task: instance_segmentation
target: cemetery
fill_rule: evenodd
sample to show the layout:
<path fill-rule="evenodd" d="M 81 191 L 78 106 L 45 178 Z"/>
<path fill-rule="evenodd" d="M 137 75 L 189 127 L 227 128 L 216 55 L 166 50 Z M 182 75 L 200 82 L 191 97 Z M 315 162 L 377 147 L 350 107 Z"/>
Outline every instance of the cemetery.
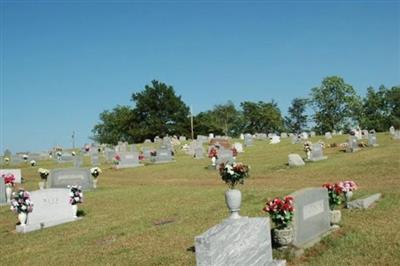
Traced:
<path fill-rule="evenodd" d="M 374 140 L 379 139 L 379 146 L 357 147 L 358 153 L 347 153 L 330 143 L 347 143 L 349 135 L 336 135 L 328 140 L 323 136 L 312 136 L 294 145 L 290 138 L 285 138 L 275 145 L 269 145 L 269 141 L 254 141 L 250 146 L 247 139 L 202 140 L 193 146 L 193 155 L 180 148 L 192 140 L 185 140 L 168 148 L 161 142 L 147 146 L 156 151 L 174 151 L 174 164 L 143 164 L 139 162 L 139 153 L 146 144 L 130 145 L 113 153 L 126 157 L 119 168 L 106 158 L 112 150 L 107 149 L 97 154 L 94 163 L 92 157 L 80 156 L 81 152 L 76 150 L 76 157 L 81 161 L 77 169 L 74 162 L 60 163 L 53 159 L 38 160 L 38 166 L 22 163 L 11 168 L 3 161 L 1 173 L 15 175 L 14 191 L 22 187 L 31 193 L 29 199 L 33 203 L 32 211 L 27 213 L 26 223 L 23 227 L 17 223 L 20 218 L 11 212 L 4 195 L 6 186 L 0 183 L 0 215 L 1 239 L 5 245 L 13 245 L 22 249 L 24 245 L 33 245 L 32 249 L 17 256 L 2 251 L 1 258 L 5 261 L 23 264 L 28 262 L 36 264 L 43 260 L 34 255 L 40 249 L 48 254 L 46 261 L 53 264 L 55 257 L 67 259 L 79 252 L 74 248 L 83 244 L 87 249 L 86 256 L 79 256 L 79 263 L 98 264 L 101 253 L 110 254 L 101 258 L 101 262 L 122 264 L 125 259 L 138 264 L 189 265 L 240 265 L 272 265 L 299 264 L 305 260 L 313 264 L 324 265 L 339 259 L 351 264 L 356 254 L 369 252 L 371 244 L 378 250 L 369 256 L 356 258 L 357 263 L 385 263 L 385 258 L 375 257 L 376 252 L 395 254 L 397 239 L 392 232 L 400 218 L 398 204 L 393 203 L 400 200 L 398 192 L 398 157 L 392 155 L 400 150 L 400 141 L 393 139 L 389 133 L 374 133 Z M 219 176 L 219 171 L 210 171 L 205 167 L 212 162 L 205 151 L 215 145 L 219 146 L 219 162 L 243 162 L 250 166 L 249 174 L 243 185 L 236 183 L 235 188 L 241 192 L 241 207 L 232 215 L 225 204 L 224 195 L 226 186 Z M 274 217 L 263 209 L 265 204 L 273 199 L 287 196 L 293 197 L 293 217 L 289 223 L 290 239 L 284 238 L 289 244 L 279 247 L 276 234 L 278 226 Z M 357 192 L 351 190 L 352 198 L 342 195 L 342 202 L 332 210 L 326 183 L 334 184 L 343 180 L 353 180 L 358 186 Z M 79 206 L 79 216 L 67 200 L 71 184 L 81 186 L 86 199 Z M 307 141 L 316 153 L 315 160 L 307 160 L 303 145 Z M 230 148 L 241 148 L 234 161 Z M 160 161 L 171 160 L 170 156 L 159 153 Z M 21 233 L 25 233 L 25 243 L 18 241 Z M 129 160 L 125 154 L 134 154 L 134 161 Z M 124 167 L 131 164 L 145 167 Z M 391 263 L 396 257 L 391 256 L 387 263 Z M 38 187 L 40 180 L 46 183 Z M 320 144 L 323 138 L 326 147 Z M 160 201 L 169 203 L 160 206 Z M 229 255 L 235 250 L 236 256 Z M 40 235 L 33 233 L 40 230 Z M 56 244 L 60 249 L 53 249 Z"/>

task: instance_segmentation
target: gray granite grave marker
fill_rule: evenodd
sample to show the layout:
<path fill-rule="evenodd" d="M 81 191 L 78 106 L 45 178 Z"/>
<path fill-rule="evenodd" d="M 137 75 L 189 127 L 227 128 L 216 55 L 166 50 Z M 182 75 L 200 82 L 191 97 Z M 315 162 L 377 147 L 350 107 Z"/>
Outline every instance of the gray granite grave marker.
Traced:
<path fill-rule="evenodd" d="M 377 139 L 376 134 L 371 132 L 368 136 L 368 146 L 372 147 L 376 147 L 380 145 L 377 144 Z"/>
<path fill-rule="evenodd" d="M 118 169 L 123 168 L 132 168 L 136 167 L 143 166 L 143 165 L 139 163 L 139 156 L 138 152 L 122 152 L 118 153 L 120 157 L 120 161 L 118 165 L 116 165 L 117 170 Z"/>
<path fill-rule="evenodd" d="M 323 150 L 321 144 L 317 143 L 313 144 L 312 143 L 311 150 L 312 148 L 311 152 L 310 161 L 315 161 L 324 160 L 328 158 L 325 156 L 323 156 Z"/>
<path fill-rule="evenodd" d="M 346 152 L 355 152 L 361 149 L 358 146 L 357 137 L 355 136 L 349 136 L 348 141 L 348 143 L 347 147 Z"/>
<path fill-rule="evenodd" d="M 317 241 L 330 230 L 330 214 L 328 193 L 325 188 L 306 188 L 291 194 L 294 198 L 294 208 L 295 208 L 293 221 L 294 237 L 293 245 L 299 248 L 304 248 Z"/>
<path fill-rule="evenodd" d="M 89 169 L 67 168 L 62 169 L 56 169 L 50 170 L 50 174 L 47 181 L 47 188 L 67 188 L 68 186 L 77 185 L 82 187 L 82 190 L 89 190 L 93 189 L 93 182 L 91 174 Z"/>
<path fill-rule="evenodd" d="M 100 165 L 99 154 L 97 150 L 92 152 L 91 153 L 91 164 L 94 166 L 98 166 Z"/>
<path fill-rule="evenodd" d="M 7 203 L 6 200 L 5 186 L 3 178 L 2 178 L 0 174 L 0 205 L 3 205 Z"/>
<path fill-rule="evenodd" d="M 157 150 L 154 163 L 164 163 L 173 162 L 172 154 L 170 149 L 164 146 L 161 147 L 161 148 Z"/>
<path fill-rule="evenodd" d="M 194 155 L 195 159 L 203 159 L 204 157 L 204 151 L 203 147 L 197 147 L 196 146 Z"/>
<path fill-rule="evenodd" d="M 28 214 L 27 224 L 25 226 L 21 226 L 17 225 L 15 230 L 18 232 L 25 233 L 61 224 L 69 222 L 76 221 L 72 207 L 69 202 L 70 193 L 70 189 L 52 188 L 54 189 L 49 189 L 33 191 L 31 193 L 31 199 L 34 205 L 32 212 Z"/>
<path fill-rule="evenodd" d="M 304 166 L 305 164 L 303 160 L 300 156 L 301 155 L 295 154 L 289 154 L 288 157 L 288 165 L 291 166 Z"/>
<path fill-rule="evenodd" d="M 244 139 L 244 146 L 246 147 L 253 146 L 253 138 L 251 134 L 245 134 Z"/>
<path fill-rule="evenodd" d="M 243 217 L 239 219 L 228 219 L 208 230 L 195 238 L 196 262 L 197 266 L 221 266 L 225 265 L 234 266 L 255 266 L 286 265 L 286 261 L 277 261 L 272 259 L 272 248 L 270 230 L 270 222 L 268 218 L 253 218 Z"/>

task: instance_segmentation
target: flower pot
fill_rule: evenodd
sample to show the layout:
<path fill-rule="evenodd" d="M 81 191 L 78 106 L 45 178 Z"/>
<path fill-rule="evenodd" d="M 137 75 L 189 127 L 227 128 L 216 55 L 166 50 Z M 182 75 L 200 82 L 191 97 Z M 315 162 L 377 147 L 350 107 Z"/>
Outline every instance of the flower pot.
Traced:
<path fill-rule="evenodd" d="M 225 192 L 225 199 L 227 206 L 229 209 L 231 214 L 229 218 L 232 219 L 236 219 L 240 218 L 239 211 L 240 211 L 241 203 L 241 193 L 239 190 L 235 189 L 230 189 Z"/>
<path fill-rule="evenodd" d="M 72 207 L 74 218 L 77 218 L 78 205 L 77 204 L 73 204 Z"/>
<path fill-rule="evenodd" d="M 24 212 L 20 212 L 18 215 L 18 219 L 20 223 L 20 226 L 24 226 L 26 225 L 27 219 L 28 214 Z"/>
<path fill-rule="evenodd" d="M 330 219 L 331 225 L 338 226 L 339 222 L 340 224 L 341 216 L 341 211 L 339 210 L 331 210 L 330 213 Z"/>
<path fill-rule="evenodd" d="M 11 202 L 12 188 L 10 185 L 6 185 L 5 191 L 6 193 L 6 202 L 9 203 Z"/>
<path fill-rule="evenodd" d="M 291 244 L 294 238 L 294 232 L 292 227 L 290 226 L 287 227 L 282 229 L 276 229 L 278 228 L 273 229 L 272 234 L 273 240 L 275 244 L 280 247 L 286 247 L 290 244 Z"/>
<path fill-rule="evenodd" d="M 97 184 L 98 180 L 99 179 L 95 178 L 93 180 L 93 188 L 97 188 Z"/>

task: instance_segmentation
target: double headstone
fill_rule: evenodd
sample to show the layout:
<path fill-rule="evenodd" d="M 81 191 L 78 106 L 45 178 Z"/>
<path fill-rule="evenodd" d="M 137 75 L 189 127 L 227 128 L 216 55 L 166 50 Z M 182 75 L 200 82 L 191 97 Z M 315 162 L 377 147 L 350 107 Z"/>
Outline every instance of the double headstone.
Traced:
<path fill-rule="evenodd" d="M 119 152 L 118 154 L 120 158 L 120 160 L 118 164 L 116 166 L 117 169 L 126 168 L 132 168 L 140 166 L 142 166 L 143 165 L 139 163 L 139 154 L 136 152 Z"/>
<path fill-rule="evenodd" d="M 305 248 L 320 240 L 320 238 L 330 230 L 330 214 L 328 193 L 325 188 L 307 188 L 294 192 L 292 195 L 294 199 L 294 217 L 293 221 L 294 235 L 293 245 L 299 248 Z"/>
<path fill-rule="evenodd" d="M 253 218 L 243 217 L 238 219 L 228 219 L 208 230 L 195 238 L 196 262 L 197 266 L 211 266 L 234 265 L 240 266 L 245 265 L 276 266 L 281 265 L 285 265 L 286 261 L 277 261 L 272 259 L 272 247 L 270 231 L 270 222 L 269 218 Z"/>
<path fill-rule="evenodd" d="M 61 169 L 56 169 L 50 170 L 50 174 L 47 180 L 47 188 L 66 188 L 73 185 L 81 186 L 83 190 L 89 190 L 93 189 L 93 182 L 91 174 L 89 169 L 75 168 L 65 168 Z"/>
<path fill-rule="evenodd" d="M 310 161 L 315 161 L 324 160 L 328 158 L 325 156 L 323 156 L 323 149 L 321 145 L 322 144 L 316 143 L 314 144 L 312 144 L 311 149 Z"/>
<path fill-rule="evenodd" d="M 77 220 L 74 213 L 72 206 L 69 202 L 70 194 L 70 190 L 62 188 L 52 188 L 54 189 L 49 189 L 33 191 L 31 193 L 31 200 L 34 204 L 32 212 L 28 214 L 27 224 L 24 226 L 16 225 L 16 231 L 18 232 L 25 233 L 65 223 L 70 222 Z"/>

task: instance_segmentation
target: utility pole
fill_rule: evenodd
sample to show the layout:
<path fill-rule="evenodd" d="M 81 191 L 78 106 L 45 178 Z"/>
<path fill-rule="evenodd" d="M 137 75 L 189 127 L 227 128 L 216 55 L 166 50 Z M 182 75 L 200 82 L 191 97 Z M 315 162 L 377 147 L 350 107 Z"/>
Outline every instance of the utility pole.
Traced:
<path fill-rule="evenodd" d="M 73 147 L 71 148 L 75 149 L 75 131 L 73 131 L 72 136 L 72 145 Z"/>
<path fill-rule="evenodd" d="M 194 136 L 193 121 L 193 116 L 192 105 L 190 108 L 191 122 L 191 139 L 194 140 Z"/>

